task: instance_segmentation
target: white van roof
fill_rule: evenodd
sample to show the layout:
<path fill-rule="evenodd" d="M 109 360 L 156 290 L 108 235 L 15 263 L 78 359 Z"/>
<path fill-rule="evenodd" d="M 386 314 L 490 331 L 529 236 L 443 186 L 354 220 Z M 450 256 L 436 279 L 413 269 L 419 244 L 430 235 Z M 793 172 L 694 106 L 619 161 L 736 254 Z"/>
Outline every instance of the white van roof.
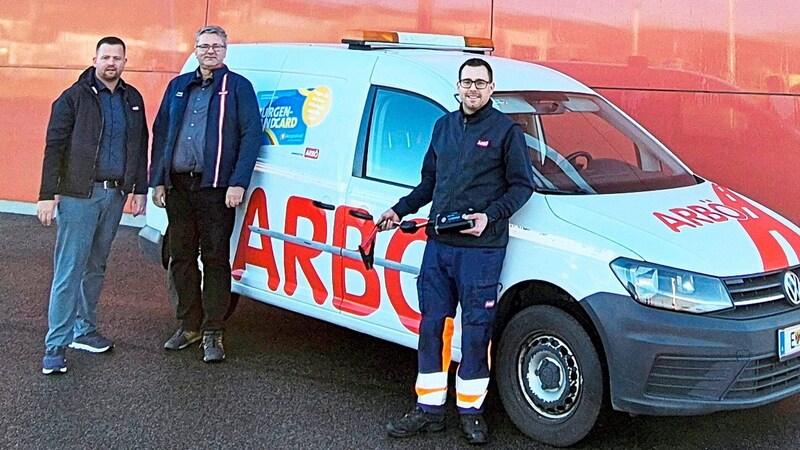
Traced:
<path fill-rule="evenodd" d="M 497 91 L 509 91 L 532 90 L 569 92 L 590 94 L 595 93 L 583 84 L 560 72 L 536 64 L 504 58 L 457 51 L 410 49 L 385 49 L 367 50 L 349 49 L 347 45 L 339 44 L 307 44 L 262 43 L 258 44 L 230 44 L 226 63 L 235 70 L 279 70 L 287 55 L 291 53 L 296 57 L 308 58 L 313 61 L 318 56 L 334 57 L 345 67 L 358 63 L 386 58 L 400 59 L 440 75 L 446 79 L 452 79 L 454 86 L 459 66 L 467 59 L 477 57 L 487 60 L 492 65 Z M 191 70 L 197 64 L 191 59 L 185 68 Z"/>

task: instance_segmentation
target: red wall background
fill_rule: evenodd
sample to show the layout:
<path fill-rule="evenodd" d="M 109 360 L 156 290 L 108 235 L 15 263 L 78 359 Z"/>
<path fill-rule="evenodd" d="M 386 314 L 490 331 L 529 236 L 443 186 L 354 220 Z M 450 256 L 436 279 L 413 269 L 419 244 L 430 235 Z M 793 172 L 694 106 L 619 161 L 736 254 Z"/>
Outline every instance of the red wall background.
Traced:
<path fill-rule="evenodd" d="M 595 88 L 644 125 L 699 174 L 739 191 L 800 222 L 798 168 L 800 164 L 800 15 L 794 0 L 565 0 L 298 0 L 290 2 L 268 2 L 253 0 L 143 0 L 123 3 L 111 0 L 0 2 L 0 139 L 0 199 L 34 203 L 37 199 L 46 126 L 52 101 L 91 63 L 95 44 L 103 35 L 117 35 L 128 43 L 128 61 L 124 78 L 142 90 L 151 122 L 167 83 L 179 70 L 193 46 L 193 31 L 207 23 L 221 24 L 228 32 L 231 42 L 339 42 L 348 29 L 380 29 L 493 37 L 497 55 L 540 62 L 568 73 Z"/>

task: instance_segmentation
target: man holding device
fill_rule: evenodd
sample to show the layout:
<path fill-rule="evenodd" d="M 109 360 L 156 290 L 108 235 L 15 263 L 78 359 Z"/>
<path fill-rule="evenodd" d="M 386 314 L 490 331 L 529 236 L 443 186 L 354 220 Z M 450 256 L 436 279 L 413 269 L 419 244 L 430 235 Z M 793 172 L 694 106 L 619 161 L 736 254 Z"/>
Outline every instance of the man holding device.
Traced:
<path fill-rule="evenodd" d="M 482 444 L 488 442 L 488 430 L 481 415 L 489 381 L 489 354 L 499 278 L 508 241 L 508 220 L 530 197 L 534 189 L 530 157 L 521 127 L 489 104 L 494 88 L 492 69 L 486 61 L 473 57 L 460 67 L 457 87 L 461 100 L 461 108 L 440 118 L 435 124 L 431 143 L 424 158 L 419 185 L 383 214 L 377 223 L 383 231 L 397 227 L 401 218 L 432 202 L 430 217 L 433 226 L 426 227 L 428 238 L 417 283 L 421 319 L 418 352 L 419 373 L 416 381 L 417 403 L 413 410 L 401 418 L 386 425 L 389 436 L 400 438 L 412 436 L 421 431 L 440 431 L 444 429 L 444 406 L 447 395 L 447 382 L 454 318 L 459 302 L 462 309 L 461 361 L 456 378 L 457 405 L 461 418 L 461 428 L 470 444 Z M 437 229 L 436 221 L 444 221 Z"/>

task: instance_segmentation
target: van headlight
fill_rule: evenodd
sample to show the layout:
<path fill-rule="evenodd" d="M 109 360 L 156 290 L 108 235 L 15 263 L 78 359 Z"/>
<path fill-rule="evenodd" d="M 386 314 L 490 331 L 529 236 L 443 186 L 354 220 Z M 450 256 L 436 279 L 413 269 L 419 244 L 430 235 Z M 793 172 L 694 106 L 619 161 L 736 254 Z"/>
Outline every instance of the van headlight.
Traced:
<path fill-rule="evenodd" d="M 618 279 L 635 300 L 644 305 L 677 311 L 695 313 L 704 313 L 732 308 L 733 304 L 729 294 L 722 281 L 716 278 L 671 268 L 623 258 L 619 258 L 611 262 L 610 266 Z"/>

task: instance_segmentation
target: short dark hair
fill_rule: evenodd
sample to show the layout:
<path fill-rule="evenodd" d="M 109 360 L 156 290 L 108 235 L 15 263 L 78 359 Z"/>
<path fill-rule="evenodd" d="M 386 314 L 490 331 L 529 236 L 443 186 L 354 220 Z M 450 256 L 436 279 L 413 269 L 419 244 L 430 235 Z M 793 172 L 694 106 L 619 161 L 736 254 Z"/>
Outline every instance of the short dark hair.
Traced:
<path fill-rule="evenodd" d="M 106 36 L 99 40 L 96 46 L 96 51 L 99 50 L 100 46 L 104 44 L 111 45 L 121 45 L 123 49 L 123 55 L 126 51 L 126 46 L 123 40 L 117 37 L 113 36 Z"/>
<path fill-rule="evenodd" d="M 478 58 L 472 58 L 467 60 L 460 66 L 458 75 L 460 81 L 463 69 L 463 68 L 467 66 L 474 67 L 484 67 L 487 69 L 489 77 L 489 82 L 493 82 L 493 72 L 491 67 L 488 62 L 482 59 Z"/>

